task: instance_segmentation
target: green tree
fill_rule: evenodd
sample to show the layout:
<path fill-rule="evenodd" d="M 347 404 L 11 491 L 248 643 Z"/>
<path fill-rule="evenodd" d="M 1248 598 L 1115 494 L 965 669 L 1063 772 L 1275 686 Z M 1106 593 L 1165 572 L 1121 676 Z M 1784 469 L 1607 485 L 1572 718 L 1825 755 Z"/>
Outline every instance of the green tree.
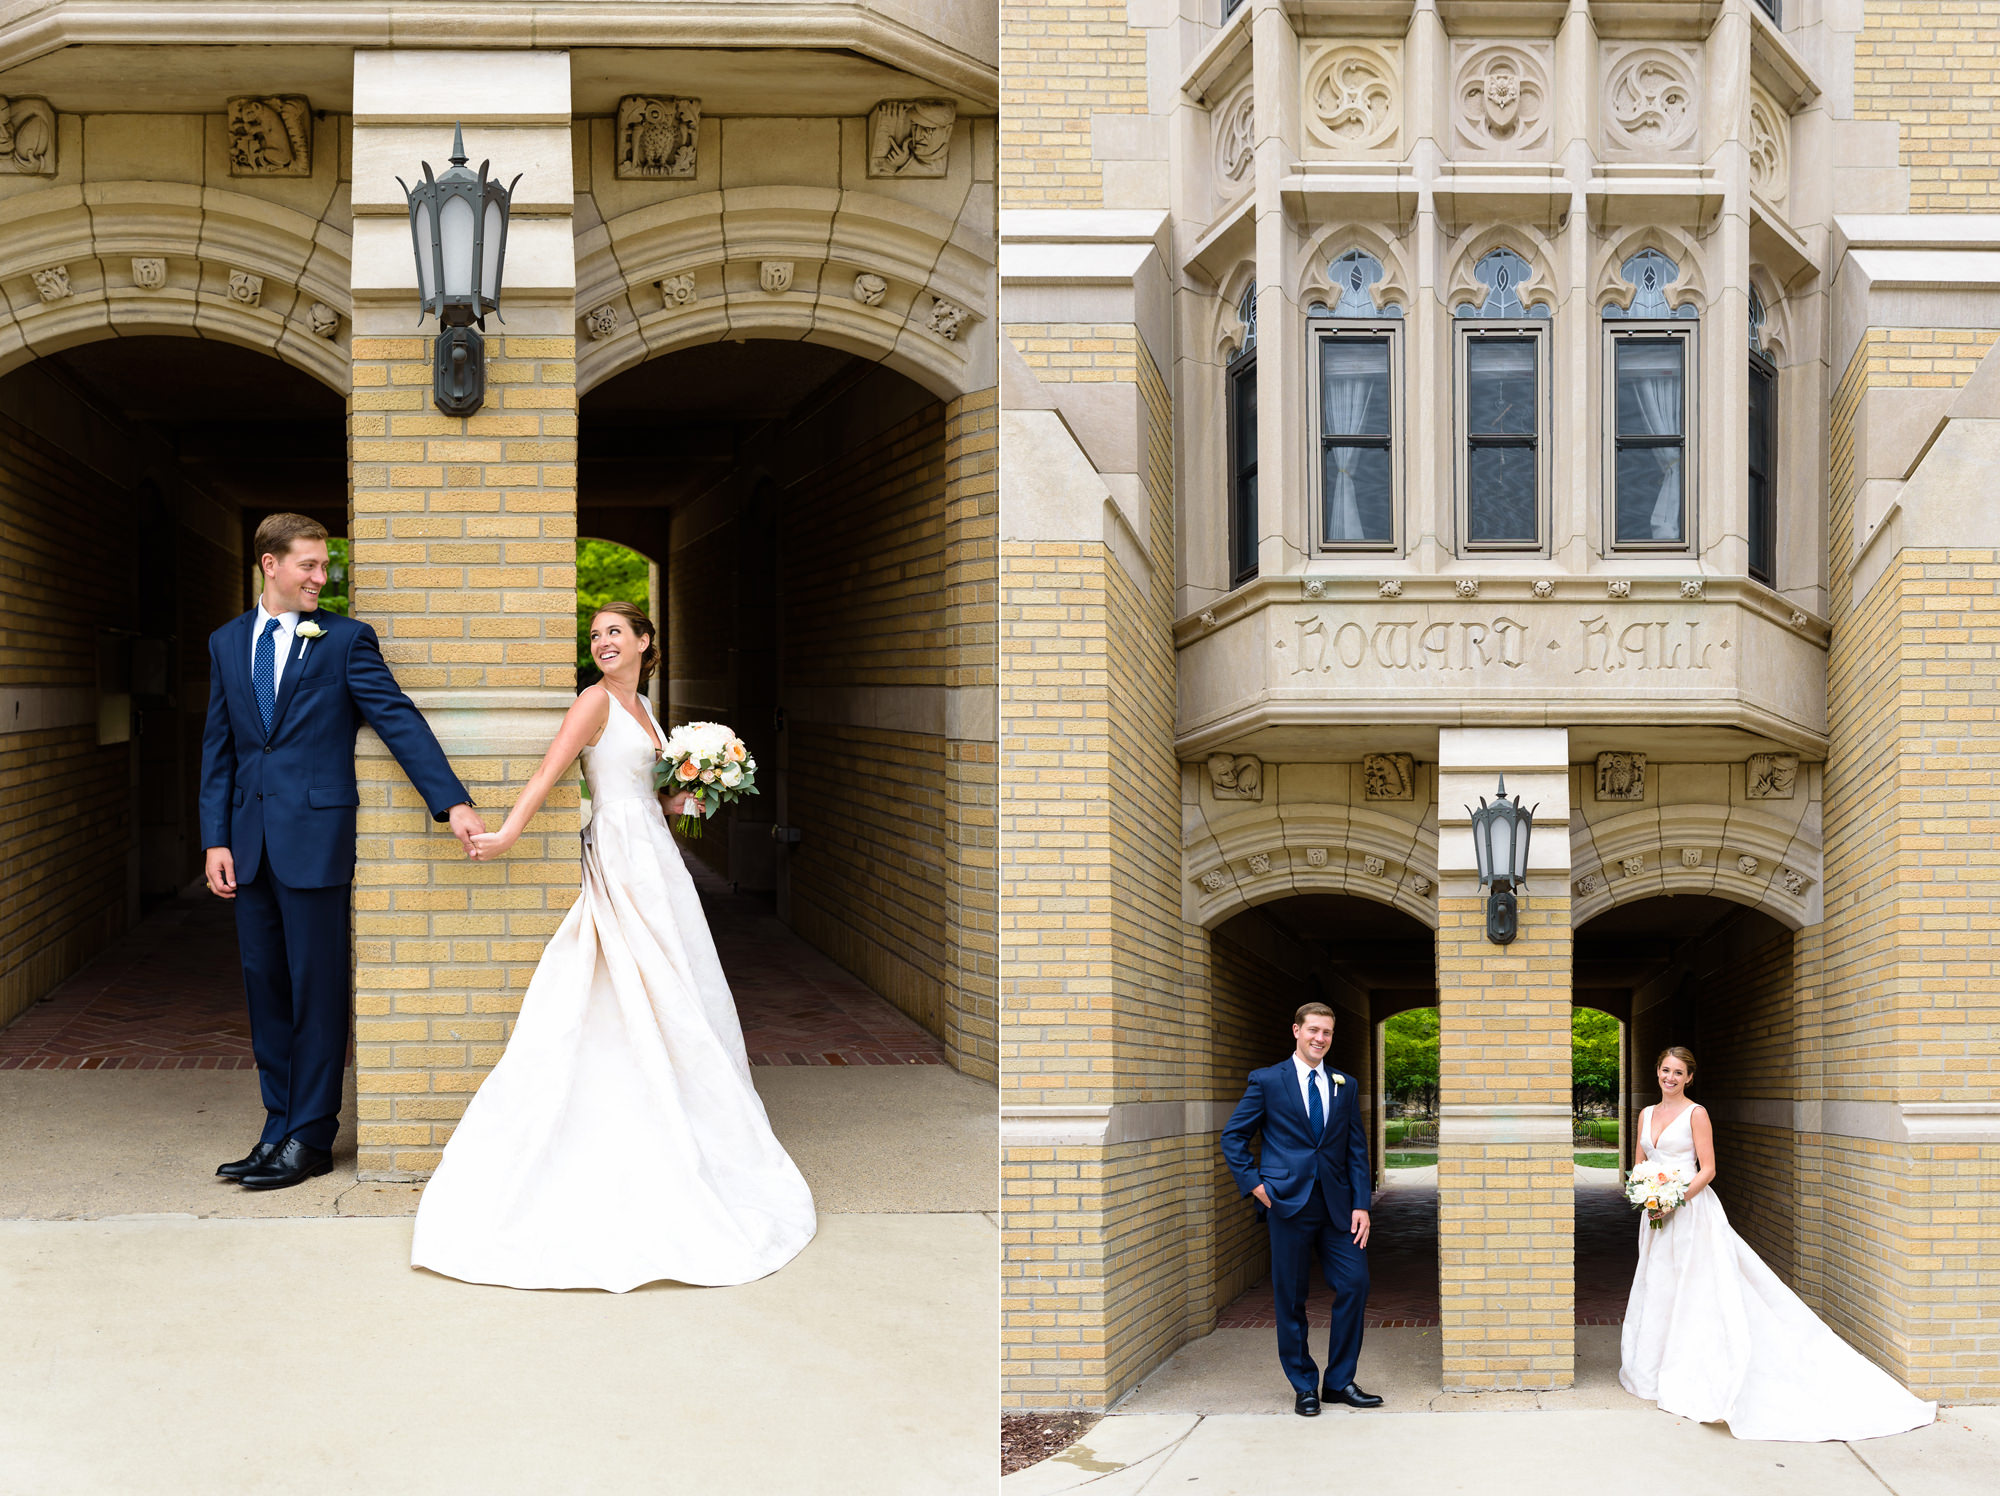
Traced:
<path fill-rule="evenodd" d="M 349 615 L 351 604 L 349 575 L 350 545 L 348 538 L 335 536 L 328 539 L 329 564 L 327 581 L 318 598 L 318 608 L 345 616 Z"/>
<path fill-rule="evenodd" d="M 1607 1104 L 1615 1100 L 1619 1085 L 1619 1021 L 1614 1016 L 1595 1009 L 1575 1007 L 1572 1016 L 1572 1074 L 1573 1106 L 1579 1108 L 1590 1103 Z"/>
<path fill-rule="evenodd" d="M 649 609 L 649 563 L 643 555 L 614 542 L 580 538 L 576 543 L 577 597 L 577 661 L 579 690 L 601 678 L 590 656 L 588 642 L 590 622 L 595 613 L 611 601 L 625 601 L 645 610 Z"/>
<path fill-rule="evenodd" d="M 1398 1014 L 1384 1021 L 1385 1093 L 1400 1104 L 1420 1100 L 1430 1114 L 1436 1111 L 1438 1084 L 1439 1017 L 1436 1008 L 1422 1008 Z"/>

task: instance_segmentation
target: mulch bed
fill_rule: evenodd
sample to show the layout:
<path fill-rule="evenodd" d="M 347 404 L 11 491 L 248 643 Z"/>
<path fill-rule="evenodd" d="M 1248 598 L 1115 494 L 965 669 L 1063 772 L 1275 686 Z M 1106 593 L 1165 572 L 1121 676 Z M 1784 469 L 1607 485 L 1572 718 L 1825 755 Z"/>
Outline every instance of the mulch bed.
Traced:
<path fill-rule="evenodd" d="M 1011 1414 L 1002 1416 L 1002 1475 L 1011 1474 L 1059 1453 L 1074 1442 L 1098 1422 L 1101 1414 L 1079 1413 Z"/>

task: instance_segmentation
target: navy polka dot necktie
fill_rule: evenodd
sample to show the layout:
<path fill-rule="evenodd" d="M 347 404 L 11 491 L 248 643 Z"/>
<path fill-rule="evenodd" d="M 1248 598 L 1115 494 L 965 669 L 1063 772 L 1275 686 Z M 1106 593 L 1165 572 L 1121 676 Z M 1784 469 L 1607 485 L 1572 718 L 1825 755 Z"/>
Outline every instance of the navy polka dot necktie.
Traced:
<path fill-rule="evenodd" d="M 282 625 L 278 618 L 270 618 L 256 645 L 253 666 L 253 684 L 265 732 L 270 733 L 274 718 L 276 689 L 275 682 L 275 646 L 273 637 Z"/>

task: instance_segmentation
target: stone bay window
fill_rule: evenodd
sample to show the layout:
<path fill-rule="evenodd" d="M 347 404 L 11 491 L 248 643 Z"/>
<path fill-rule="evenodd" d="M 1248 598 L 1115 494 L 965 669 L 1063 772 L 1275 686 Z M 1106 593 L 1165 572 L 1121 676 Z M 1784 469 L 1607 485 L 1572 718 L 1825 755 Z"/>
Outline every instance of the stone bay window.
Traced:
<path fill-rule="evenodd" d="M 1317 303 L 1309 310 L 1318 418 L 1318 545 L 1323 550 L 1390 549 L 1398 543 L 1398 445 L 1395 435 L 1401 412 L 1394 393 L 1401 376 L 1399 349 L 1401 307 L 1391 305 L 1378 309 L 1369 288 L 1384 276 L 1379 261 L 1357 249 L 1334 261 L 1335 304 Z"/>
<path fill-rule="evenodd" d="M 1488 291 L 1482 304 L 1463 303 L 1455 310 L 1454 345 L 1458 518 L 1462 549 L 1470 551 L 1543 549 L 1549 496 L 1548 383 L 1550 309 L 1544 301 L 1524 306 L 1519 292 L 1531 274 L 1524 259 L 1503 248 L 1481 258 L 1474 276 Z"/>
<path fill-rule="evenodd" d="M 1616 550 L 1682 550 L 1690 547 L 1690 502 L 1694 307 L 1668 305 L 1667 288 L 1678 276 L 1677 266 L 1658 250 L 1645 250 L 1627 260 L 1620 274 L 1634 289 L 1629 307 L 1608 303 L 1604 309 L 1606 345 L 1606 488 L 1610 498 L 1610 547 Z"/>

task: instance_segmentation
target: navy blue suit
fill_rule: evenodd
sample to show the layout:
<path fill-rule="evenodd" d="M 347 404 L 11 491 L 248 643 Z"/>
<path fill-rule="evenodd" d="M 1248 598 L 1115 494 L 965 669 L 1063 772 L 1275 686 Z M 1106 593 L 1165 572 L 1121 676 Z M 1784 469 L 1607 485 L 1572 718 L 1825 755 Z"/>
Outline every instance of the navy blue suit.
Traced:
<path fill-rule="evenodd" d="M 371 626 L 326 611 L 300 615 L 325 631 L 321 638 L 294 641 L 279 681 L 271 729 L 266 733 L 251 678 L 254 609 L 217 629 L 210 637 L 211 690 L 203 742 L 198 814 L 204 848 L 230 847 L 235 863 L 237 928 L 255 1052 L 267 1115 L 263 1141 L 298 1137 L 311 1147 L 330 1151 L 336 1132 L 347 1044 L 350 1000 L 348 922 L 359 798 L 353 753 L 362 723 L 377 731 L 439 822 L 447 820 L 452 806 L 471 800 L 421 715 L 393 679 Z"/>
<path fill-rule="evenodd" d="M 1356 1082 L 1322 1063 L 1322 1074 L 1342 1079 L 1336 1095 L 1328 1085 L 1329 1103 L 1323 1129 L 1314 1136 L 1297 1068 L 1290 1056 L 1277 1065 L 1251 1073 L 1245 1094 L 1221 1133 L 1221 1153 L 1242 1195 L 1248 1197 L 1261 1183 L 1273 1204 L 1270 1211 L 1257 1207 L 1269 1227 L 1280 1359 L 1295 1391 L 1319 1393 L 1322 1384 L 1309 1350 L 1306 1305 L 1312 1267 L 1316 1261 L 1335 1295 L 1324 1385 L 1338 1390 L 1353 1381 L 1360 1349 L 1369 1276 L 1365 1252 L 1351 1241 L 1351 1211 L 1369 1209 L 1372 1196 L 1367 1141 Z M 1249 1142 L 1261 1130 L 1262 1154 L 1253 1161 Z"/>

